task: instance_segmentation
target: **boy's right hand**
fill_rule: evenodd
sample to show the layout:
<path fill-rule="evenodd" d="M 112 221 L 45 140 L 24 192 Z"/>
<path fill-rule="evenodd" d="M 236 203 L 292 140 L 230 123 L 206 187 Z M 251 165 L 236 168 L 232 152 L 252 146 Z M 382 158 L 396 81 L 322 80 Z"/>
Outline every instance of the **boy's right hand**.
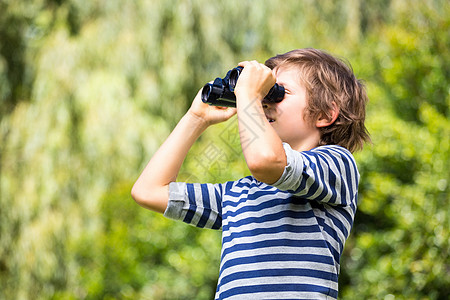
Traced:
<path fill-rule="evenodd" d="M 205 103 L 201 99 L 201 95 L 202 89 L 200 89 L 193 101 L 191 106 L 187 113 L 196 118 L 207 126 L 226 121 L 236 114 L 236 108 L 226 107 L 211 106 Z"/>

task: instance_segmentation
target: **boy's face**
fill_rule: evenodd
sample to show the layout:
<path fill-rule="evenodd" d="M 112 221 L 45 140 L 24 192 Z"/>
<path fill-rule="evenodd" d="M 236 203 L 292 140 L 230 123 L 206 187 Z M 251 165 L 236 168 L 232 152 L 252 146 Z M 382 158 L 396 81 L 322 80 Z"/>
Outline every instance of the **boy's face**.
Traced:
<path fill-rule="evenodd" d="M 307 106 L 307 101 L 306 90 L 299 79 L 299 72 L 292 67 L 279 67 L 275 71 L 277 83 L 285 88 L 285 96 L 282 102 L 276 103 L 263 102 L 264 111 L 268 120 L 282 141 L 287 143 L 294 149 L 300 151 L 309 150 L 317 146 L 319 141 L 320 135 L 318 128 L 312 122 L 308 122 L 305 117 L 305 110 Z"/>

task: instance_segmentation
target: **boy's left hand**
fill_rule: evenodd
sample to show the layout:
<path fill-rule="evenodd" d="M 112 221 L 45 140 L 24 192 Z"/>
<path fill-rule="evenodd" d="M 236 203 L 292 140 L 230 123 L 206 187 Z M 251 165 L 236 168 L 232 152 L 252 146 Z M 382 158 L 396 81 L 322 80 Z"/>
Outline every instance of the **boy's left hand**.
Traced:
<path fill-rule="evenodd" d="M 203 122 L 208 126 L 218 123 L 223 122 L 227 120 L 236 114 L 236 108 L 212 106 L 205 103 L 201 100 L 201 95 L 202 89 L 200 89 L 192 103 L 191 106 L 187 113 L 197 118 Z"/>

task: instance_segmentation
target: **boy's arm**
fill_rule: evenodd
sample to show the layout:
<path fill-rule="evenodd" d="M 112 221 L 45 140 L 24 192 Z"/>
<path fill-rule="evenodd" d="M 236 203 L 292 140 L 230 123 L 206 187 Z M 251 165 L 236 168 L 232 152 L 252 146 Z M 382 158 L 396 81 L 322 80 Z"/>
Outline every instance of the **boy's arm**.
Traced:
<path fill-rule="evenodd" d="M 244 156 L 249 169 L 253 176 L 260 181 L 269 184 L 275 183 L 282 175 L 287 163 L 286 156 L 281 140 L 266 118 L 262 104 L 262 100 L 276 81 L 271 69 L 255 61 L 250 62 L 242 62 L 239 65 L 244 67 L 236 86 L 237 110 L 240 138 Z"/>
<path fill-rule="evenodd" d="M 229 108 L 227 109 L 209 106 L 201 101 L 201 92 L 199 92 L 195 98 L 190 109 L 183 117 L 163 144 L 153 156 L 134 185 L 131 192 L 133 199 L 140 205 L 146 208 L 157 212 L 164 213 L 168 202 L 168 189 L 169 183 L 175 181 L 182 164 L 189 150 L 194 143 L 205 129 L 210 125 L 224 121 L 228 119 L 235 114 L 236 110 Z"/>

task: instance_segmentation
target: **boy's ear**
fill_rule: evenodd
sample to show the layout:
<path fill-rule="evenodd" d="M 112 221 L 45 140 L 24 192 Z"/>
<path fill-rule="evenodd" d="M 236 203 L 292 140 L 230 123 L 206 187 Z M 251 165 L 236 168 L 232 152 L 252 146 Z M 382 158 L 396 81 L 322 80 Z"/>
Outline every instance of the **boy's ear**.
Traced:
<path fill-rule="evenodd" d="M 339 114 L 339 109 L 336 103 L 334 102 L 332 102 L 332 109 L 330 109 L 329 114 L 321 114 L 321 115 L 316 122 L 316 127 L 326 127 L 334 123 L 336 120 Z"/>

